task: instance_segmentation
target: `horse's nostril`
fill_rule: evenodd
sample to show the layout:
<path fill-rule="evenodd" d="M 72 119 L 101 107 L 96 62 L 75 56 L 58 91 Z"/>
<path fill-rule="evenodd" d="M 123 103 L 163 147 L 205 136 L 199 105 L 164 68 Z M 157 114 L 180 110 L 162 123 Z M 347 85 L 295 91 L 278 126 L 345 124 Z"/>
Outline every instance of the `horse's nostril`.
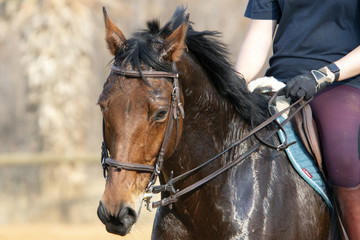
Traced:
<path fill-rule="evenodd" d="M 130 207 L 123 207 L 119 212 L 118 217 L 118 221 L 125 226 L 130 226 L 134 224 L 136 222 L 137 216 L 136 212 Z"/>
<path fill-rule="evenodd" d="M 97 211 L 97 214 L 102 223 L 106 224 L 109 221 L 110 215 L 106 208 L 104 204 L 100 201 Z"/>
<path fill-rule="evenodd" d="M 111 215 L 104 204 L 100 201 L 97 212 L 97 214 L 100 220 L 105 224 L 107 231 L 112 233 L 117 234 L 124 236 L 125 235 L 129 232 L 136 221 L 137 219 L 137 214 L 133 208 L 129 207 L 122 207 L 116 216 L 112 215 Z"/>

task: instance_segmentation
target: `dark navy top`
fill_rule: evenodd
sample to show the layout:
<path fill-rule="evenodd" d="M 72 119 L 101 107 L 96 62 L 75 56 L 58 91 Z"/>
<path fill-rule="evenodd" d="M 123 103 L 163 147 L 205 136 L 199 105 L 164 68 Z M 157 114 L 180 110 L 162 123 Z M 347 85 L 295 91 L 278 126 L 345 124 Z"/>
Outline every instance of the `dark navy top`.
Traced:
<path fill-rule="evenodd" d="M 249 0 L 245 14 L 246 17 L 253 19 L 262 19 L 277 20 L 278 25 L 273 44 L 273 49 L 274 53 L 269 62 L 270 68 L 266 71 L 266 76 L 273 76 L 281 81 L 285 82 L 297 75 L 314 69 L 318 69 L 326 65 L 339 59 L 360 45 L 360 0 Z M 351 82 L 360 88 L 360 75 L 352 78 Z M 345 80 L 345 82 L 349 82 L 350 80 Z"/>

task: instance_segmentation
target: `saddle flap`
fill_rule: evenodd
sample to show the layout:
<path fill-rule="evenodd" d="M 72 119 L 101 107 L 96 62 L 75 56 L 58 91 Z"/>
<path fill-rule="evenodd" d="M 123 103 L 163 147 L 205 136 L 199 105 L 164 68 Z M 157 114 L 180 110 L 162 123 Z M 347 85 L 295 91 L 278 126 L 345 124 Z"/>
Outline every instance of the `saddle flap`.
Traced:
<path fill-rule="evenodd" d="M 310 155 L 316 162 L 322 174 L 324 175 L 322 164 L 322 157 L 320 145 L 316 123 L 312 116 L 312 111 L 310 105 L 306 105 L 300 112 L 296 114 L 294 118 L 291 121 L 293 127 L 295 131 L 303 143 L 305 147 Z"/>

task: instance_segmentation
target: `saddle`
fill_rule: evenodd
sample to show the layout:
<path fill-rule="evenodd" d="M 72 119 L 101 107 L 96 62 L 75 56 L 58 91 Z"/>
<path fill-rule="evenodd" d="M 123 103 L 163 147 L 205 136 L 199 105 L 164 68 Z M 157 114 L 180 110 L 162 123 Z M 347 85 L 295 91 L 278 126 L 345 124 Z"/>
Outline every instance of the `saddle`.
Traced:
<path fill-rule="evenodd" d="M 326 178 L 323 169 L 322 161 L 322 157 L 317 127 L 315 122 L 312 116 L 312 111 L 310 106 L 306 105 L 303 109 L 296 114 L 294 118 L 290 121 L 297 135 L 303 143 L 307 151 L 315 162 L 319 169 L 325 180 Z M 267 94 L 270 94 L 275 91 L 278 91 L 284 87 L 285 87 L 285 84 L 277 80 L 273 77 L 263 77 L 252 81 L 247 85 L 250 92 L 257 91 Z M 290 100 L 285 98 L 284 96 L 278 96 L 276 102 L 275 102 L 277 110 L 279 111 L 285 108 L 290 105 Z M 289 113 L 285 113 L 283 117 L 286 118 L 296 109 L 292 109 Z M 299 103 L 300 104 L 304 104 L 304 101 Z"/>
<path fill-rule="evenodd" d="M 306 105 L 303 109 L 296 114 L 292 120 L 291 118 L 291 123 L 298 137 L 300 138 L 306 149 L 317 165 L 324 178 L 326 179 L 322 165 L 322 157 L 319 138 L 318 133 L 317 125 L 312 116 L 312 111 L 310 105 Z"/>

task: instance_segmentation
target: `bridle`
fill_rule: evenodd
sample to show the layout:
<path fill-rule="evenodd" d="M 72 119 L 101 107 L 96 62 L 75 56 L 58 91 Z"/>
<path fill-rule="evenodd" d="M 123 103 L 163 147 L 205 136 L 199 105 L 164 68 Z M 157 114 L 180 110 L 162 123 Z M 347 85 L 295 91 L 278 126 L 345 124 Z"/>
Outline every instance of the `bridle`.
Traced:
<path fill-rule="evenodd" d="M 155 162 L 154 166 L 143 164 L 130 163 L 117 161 L 109 157 L 108 153 L 108 149 L 105 142 L 105 124 L 103 119 L 103 137 L 101 158 L 101 162 L 103 169 L 104 178 L 107 178 L 107 174 L 109 166 L 114 167 L 119 170 L 123 169 L 129 171 L 146 172 L 151 173 L 151 175 L 144 199 L 148 201 L 147 205 L 149 210 L 149 201 L 152 197 L 153 189 L 157 179 L 161 172 L 166 149 L 172 132 L 173 132 L 174 120 L 177 121 L 176 139 L 173 152 L 179 140 L 179 122 L 178 124 L 179 117 L 184 118 L 185 116 L 183 107 L 181 102 L 178 75 L 175 62 L 172 66 L 173 72 L 168 72 L 151 70 L 147 71 L 140 71 L 130 70 L 119 67 L 113 65 L 111 68 L 111 72 L 124 77 L 143 78 L 167 78 L 172 79 L 173 87 L 172 91 L 170 109 L 169 113 L 170 113 L 161 147 Z"/>
<path fill-rule="evenodd" d="M 111 72 L 125 77 L 142 78 L 167 78 L 172 79 L 173 87 L 171 99 L 170 113 L 161 147 L 155 162 L 154 166 L 143 164 L 138 164 L 123 162 L 119 162 L 109 157 L 105 139 L 104 120 L 103 123 L 103 137 L 101 159 L 104 177 L 107 178 L 107 173 L 109 166 L 113 167 L 119 170 L 123 169 L 129 171 L 145 172 L 152 173 L 148 185 L 147 185 L 143 199 L 146 203 L 148 210 L 162 206 L 170 205 L 178 200 L 178 198 L 198 188 L 217 176 L 233 167 L 241 162 L 247 157 L 258 149 L 262 144 L 279 151 L 285 149 L 294 143 L 287 143 L 287 133 L 283 130 L 283 126 L 291 120 L 310 100 L 302 102 L 303 98 L 301 98 L 286 108 L 279 112 L 275 113 L 272 106 L 277 96 L 283 95 L 283 89 L 273 93 L 268 103 L 268 109 L 270 116 L 267 120 L 255 127 L 240 139 L 236 141 L 224 150 L 197 167 L 186 172 L 174 178 L 173 177 L 173 172 L 170 173 L 170 178 L 167 183 L 163 185 L 155 186 L 156 181 L 161 172 L 164 160 L 165 152 L 171 135 L 173 131 L 174 120 L 177 120 L 176 140 L 173 151 L 173 153 L 179 140 L 179 117 L 184 118 L 184 110 L 180 98 L 180 93 L 178 75 L 175 62 L 173 64 L 173 72 L 167 72 L 152 70 L 138 72 L 140 71 L 130 70 L 115 66 L 111 66 Z M 244 153 L 232 161 L 227 163 L 212 173 L 200 180 L 181 190 L 175 190 L 173 184 L 193 174 L 213 161 L 251 137 L 255 136 L 258 142 Z M 285 138 L 285 142 L 277 146 L 270 145 L 267 141 L 271 139 L 279 130 L 284 132 Z M 262 139 L 256 134 L 262 129 L 266 127 L 273 123 L 279 128 L 271 130 L 269 134 Z M 153 195 L 162 192 L 169 192 L 171 195 L 156 202 L 150 202 Z M 277 118 L 298 104 L 298 107 L 281 123 L 277 122 Z"/>

